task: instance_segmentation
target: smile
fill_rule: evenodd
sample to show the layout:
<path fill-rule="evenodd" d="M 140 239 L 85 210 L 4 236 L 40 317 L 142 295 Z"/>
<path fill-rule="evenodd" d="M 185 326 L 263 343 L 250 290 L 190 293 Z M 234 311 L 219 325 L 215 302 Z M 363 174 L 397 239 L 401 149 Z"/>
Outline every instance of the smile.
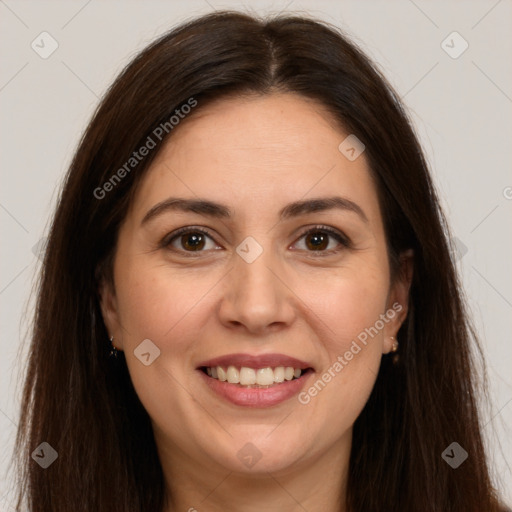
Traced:
<path fill-rule="evenodd" d="M 207 375 L 222 382 L 227 382 L 231 384 L 236 384 L 247 387 L 261 387 L 265 388 L 273 385 L 299 378 L 304 370 L 297 368 L 280 366 L 275 368 L 268 367 L 257 369 L 246 367 L 237 368 L 233 366 L 224 367 L 220 366 L 214 367 L 206 367 L 204 371 L 206 371 Z"/>
<path fill-rule="evenodd" d="M 309 375 L 314 373 L 313 368 L 306 363 L 297 359 L 277 354 L 257 356 L 253 356 L 242 354 L 233 354 L 211 360 L 203 363 L 197 368 L 203 380 L 210 390 L 223 399 L 236 405 L 251 407 L 267 407 L 277 405 L 297 394 L 302 390 Z"/>

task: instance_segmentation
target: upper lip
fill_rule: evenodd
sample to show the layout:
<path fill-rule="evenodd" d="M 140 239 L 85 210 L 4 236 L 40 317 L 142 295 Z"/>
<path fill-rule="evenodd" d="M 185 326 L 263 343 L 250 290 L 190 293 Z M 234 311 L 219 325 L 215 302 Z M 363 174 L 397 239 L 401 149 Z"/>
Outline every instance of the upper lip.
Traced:
<path fill-rule="evenodd" d="M 297 369 L 305 369 L 313 367 L 306 362 L 293 357 L 282 354 L 269 354 L 253 355 L 241 353 L 235 353 L 221 356 L 207 360 L 199 364 L 197 368 L 204 367 L 214 367 L 218 366 L 225 367 L 229 366 L 255 368 L 256 369 L 270 367 L 274 368 L 279 366 L 290 367 Z"/>

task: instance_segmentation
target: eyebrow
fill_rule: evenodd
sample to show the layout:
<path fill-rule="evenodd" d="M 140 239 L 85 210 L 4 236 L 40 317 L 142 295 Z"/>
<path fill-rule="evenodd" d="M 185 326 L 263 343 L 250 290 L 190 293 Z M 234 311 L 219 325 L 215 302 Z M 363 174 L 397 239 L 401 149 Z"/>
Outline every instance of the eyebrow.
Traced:
<path fill-rule="evenodd" d="M 162 201 L 151 208 L 145 215 L 141 222 L 142 225 L 160 215 L 172 211 L 177 211 L 197 213 L 204 216 L 221 219 L 228 219 L 232 217 L 232 212 L 227 206 L 209 200 L 201 199 L 193 199 L 175 198 L 171 197 Z M 352 212 L 358 215 L 365 223 L 369 222 L 367 216 L 359 205 L 349 199 L 337 196 L 332 197 L 318 198 L 298 201 L 290 203 L 280 210 L 279 217 L 281 220 L 285 220 L 303 215 L 335 209 Z"/>

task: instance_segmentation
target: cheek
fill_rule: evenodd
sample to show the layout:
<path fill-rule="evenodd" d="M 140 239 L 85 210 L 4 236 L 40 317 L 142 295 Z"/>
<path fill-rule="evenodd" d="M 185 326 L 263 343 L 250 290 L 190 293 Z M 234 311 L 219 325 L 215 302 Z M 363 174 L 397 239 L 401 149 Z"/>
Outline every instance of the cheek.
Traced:
<path fill-rule="evenodd" d="M 385 310 L 389 288 L 389 282 L 386 269 L 381 266 L 358 265 L 358 268 L 346 268 L 337 274 L 311 276 L 301 284 L 297 281 L 298 292 L 318 319 L 318 326 L 321 330 L 318 337 L 330 352 L 338 353 L 349 349 L 350 342 L 367 329 L 373 326 Z"/>
<path fill-rule="evenodd" d="M 188 393 L 182 393 L 184 383 L 194 369 L 191 365 L 205 320 L 209 318 L 206 309 L 211 309 L 208 292 L 215 284 L 211 274 L 196 278 L 173 272 L 163 266 L 141 265 L 131 267 L 125 266 L 119 273 L 116 289 L 118 290 L 118 309 L 123 328 L 123 346 L 127 364 L 134 387 L 139 397 L 152 418 L 158 418 L 162 424 L 169 424 L 167 411 L 187 411 L 189 398 Z M 148 338 L 159 350 L 158 357 L 146 367 L 137 356 L 139 345 Z"/>
<path fill-rule="evenodd" d="M 179 350 L 180 338 L 174 335 L 193 317 L 196 321 L 197 328 L 201 327 L 201 316 L 197 314 L 204 307 L 208 300 L 208 292 L 216 285 L 211 272 L 208 274 L 195 271 L 195 274 L 179 273 L 173 272 L 164 266 L 152 267 L 145 267 L 141 265 L 131 271 L 120 274 L 118 289 L 120 294 L 118 303 L 119 313 L 124 329 L 127 334 L 127 343 L 132 346 L 139 339 L 149 338 L 158 344 L 163 344 L 162 349 L 166 348 L 164 340 L 173 339 L 173 350 Z M 190 340 L 183 340 L 183 345 Z"/>
<path fill-rule="evenodd" d="M 365 273 L 361 270 L 339 279 L 326 281 L 322 293 L 310 294 L 308 305 L 320 320 L 315 327 L 316 334 L 321 341 L 324 353 L 323 366 L 309 383 L 303 394 L 299 398 L 303 406 L 308 408 L 313 427 L 325 429 L 325 434 L 334 438 L 351 426 L 363 408 L 372 390 L 378 373 L 382 355 L 383 327 L 381 316 L 385 311 L 388 288 L 387 273 L 382 271 Z"/>

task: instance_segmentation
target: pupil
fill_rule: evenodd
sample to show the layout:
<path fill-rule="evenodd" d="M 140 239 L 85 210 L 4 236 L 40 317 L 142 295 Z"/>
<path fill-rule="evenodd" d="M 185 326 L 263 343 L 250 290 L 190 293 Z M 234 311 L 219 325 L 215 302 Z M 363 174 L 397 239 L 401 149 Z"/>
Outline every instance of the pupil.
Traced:
<path fill-rule="evenodd" d="M 323 249 L 327 246 L 328 241 L 327 240 L 328 237 L 325 236 L 325 234 L 319 233 L 315 233 L 310 235 L 309 240 L 313 242 L 310 244 L 314 250 Z"/>
<path fill-rule="evenodd" d="M 201 234 L 187 234 L 183 236 L 182 240 L 182 244 L 184 248 L 193 250 L 202 248 L 204 246 L 204 242 L 203 237 Z"/>

